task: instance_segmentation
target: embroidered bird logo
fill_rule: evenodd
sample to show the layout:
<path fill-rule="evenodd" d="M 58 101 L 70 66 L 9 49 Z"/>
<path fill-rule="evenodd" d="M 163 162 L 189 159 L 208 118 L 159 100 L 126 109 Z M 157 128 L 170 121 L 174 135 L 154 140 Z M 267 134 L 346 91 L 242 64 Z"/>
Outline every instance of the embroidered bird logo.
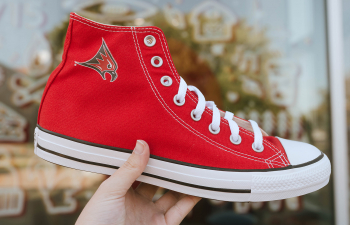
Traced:
<path fill-rule="evenodd" d="M 103 80 L 107 80 L 105 74 L 108 73 L 112 76 L 111 77 L 110 83 L 116 80 L 118 76 L 116 72 L 118 68 L 118 66 L 111 53 L 108 48 L 108 47 L 103 38 L 102 39 L 102 44 L 98 51 L 93 58 L 85 62 L 75 62 L 76 64 L 93 69 L 99 73 L 103 79 Z"/>

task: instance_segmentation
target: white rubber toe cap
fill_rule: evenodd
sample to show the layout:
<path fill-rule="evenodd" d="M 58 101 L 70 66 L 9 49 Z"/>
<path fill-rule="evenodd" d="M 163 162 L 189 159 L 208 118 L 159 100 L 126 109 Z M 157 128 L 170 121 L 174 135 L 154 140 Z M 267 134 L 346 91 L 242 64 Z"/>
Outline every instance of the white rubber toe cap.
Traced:
<path fill-rule="evenodd" d="M 291 165 L 295 166 L 309 162 L 315 159 L 321 155 L 322 153 L 321 151 L 312 145 L 306 143 L 289 140 L 277 137 L 281 143 L 285 150 Z"/>

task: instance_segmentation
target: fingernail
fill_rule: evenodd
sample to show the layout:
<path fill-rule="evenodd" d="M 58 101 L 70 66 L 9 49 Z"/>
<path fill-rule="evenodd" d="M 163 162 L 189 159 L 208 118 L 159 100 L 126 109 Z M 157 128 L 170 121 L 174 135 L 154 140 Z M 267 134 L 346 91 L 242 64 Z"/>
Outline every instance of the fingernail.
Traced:
<path fill-rule="evenodd" d="M 134 152 L 137 154 L 142 154 L 144 150 L 144 144 L 141 142 L 143 141 L 137 140 L 136 147 L 135 145 Z"/>

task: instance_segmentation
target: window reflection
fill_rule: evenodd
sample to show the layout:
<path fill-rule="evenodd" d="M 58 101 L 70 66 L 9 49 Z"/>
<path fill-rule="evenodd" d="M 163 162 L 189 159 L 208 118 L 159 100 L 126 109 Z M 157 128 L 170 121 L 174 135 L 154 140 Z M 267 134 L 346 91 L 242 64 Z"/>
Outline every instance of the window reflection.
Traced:
<path fill-rule="evenodd" d="M 36 124 L 36 117 L 42 94 L 50 73 L 61 61 L 64 38 L 68 24 L 68 15 L 71 10 L 90 19 L 108 24 L 132 26 L 158 26 L 164 31 L 176 67 L 179 73 L 188 83 L 199 88 L 207 99 L 215 101 L 219 108 L 231 111 L 240 117 L 257 121 L 262 128 L 272 135 L 311 143 L 330 156 L 330 134 L 325 24 L 325 2 L 320 0 L 278 0 L 216 1 L 150 0 L 146 1 L 126 0 L 87 1 L 73 0 L 52 1 L 36 0 L 4 0 L 0 5 L 0 190 L 0 224 L 73 224 L 82 209 L 99 185 L 106 177 L 102 175 L 74 170 L 49 163 L 35 156 L 33 150 L 33 130 Z M 229 220 L 234 224 L 333 224 L 332 192 L 330 184 L 318 191 L 301 197 L 262 203 L 233 203 L 203 199 L 185 219 L 183 224 L 223 224 Z M 166 190 L 160 188 L 156 196 L 161 196 Z"/>

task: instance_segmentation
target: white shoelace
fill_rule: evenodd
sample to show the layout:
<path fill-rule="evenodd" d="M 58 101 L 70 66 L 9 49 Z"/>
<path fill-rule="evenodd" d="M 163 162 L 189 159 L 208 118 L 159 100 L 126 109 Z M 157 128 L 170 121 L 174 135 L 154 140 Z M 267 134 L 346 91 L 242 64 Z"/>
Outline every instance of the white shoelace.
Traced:
<path fill-rule="evenodd" d="M 194 86 L 188 85 L 181 77 L 178 93 L 174 98 L 177 102 L 180 105 L 184 104 L 187 90 L 188 89 L 191 91 L 196 93 L 198 97 L 198 102 L 196 107 L 191 113 L 193 119 L 197 121 L 200 119 L 205 110 L 205 107 L 207 107 L 213 111 L 212 122 L 209 126 L 209 130 L 214 134 L 218 134 L 220 131 L 220 112 L 219 110 L 213 101 L 205 101 L 205 98 L 201 92 Z M 227 111 L 224 118 L 228 120 L 229 125 L 231 133 L 230 139 L 233 144 L 241 144 L 241 138 L 239 134 L 239 127 L 233 119 L 234 114 Z M 261 131 L 259 127 L 255 121 L 249 120 L 250 123 L 253 129 L 254 135 L 254 141 L 252 147 L 255 151 L 259 152 L 263 151 L 263 136 Z"/>

